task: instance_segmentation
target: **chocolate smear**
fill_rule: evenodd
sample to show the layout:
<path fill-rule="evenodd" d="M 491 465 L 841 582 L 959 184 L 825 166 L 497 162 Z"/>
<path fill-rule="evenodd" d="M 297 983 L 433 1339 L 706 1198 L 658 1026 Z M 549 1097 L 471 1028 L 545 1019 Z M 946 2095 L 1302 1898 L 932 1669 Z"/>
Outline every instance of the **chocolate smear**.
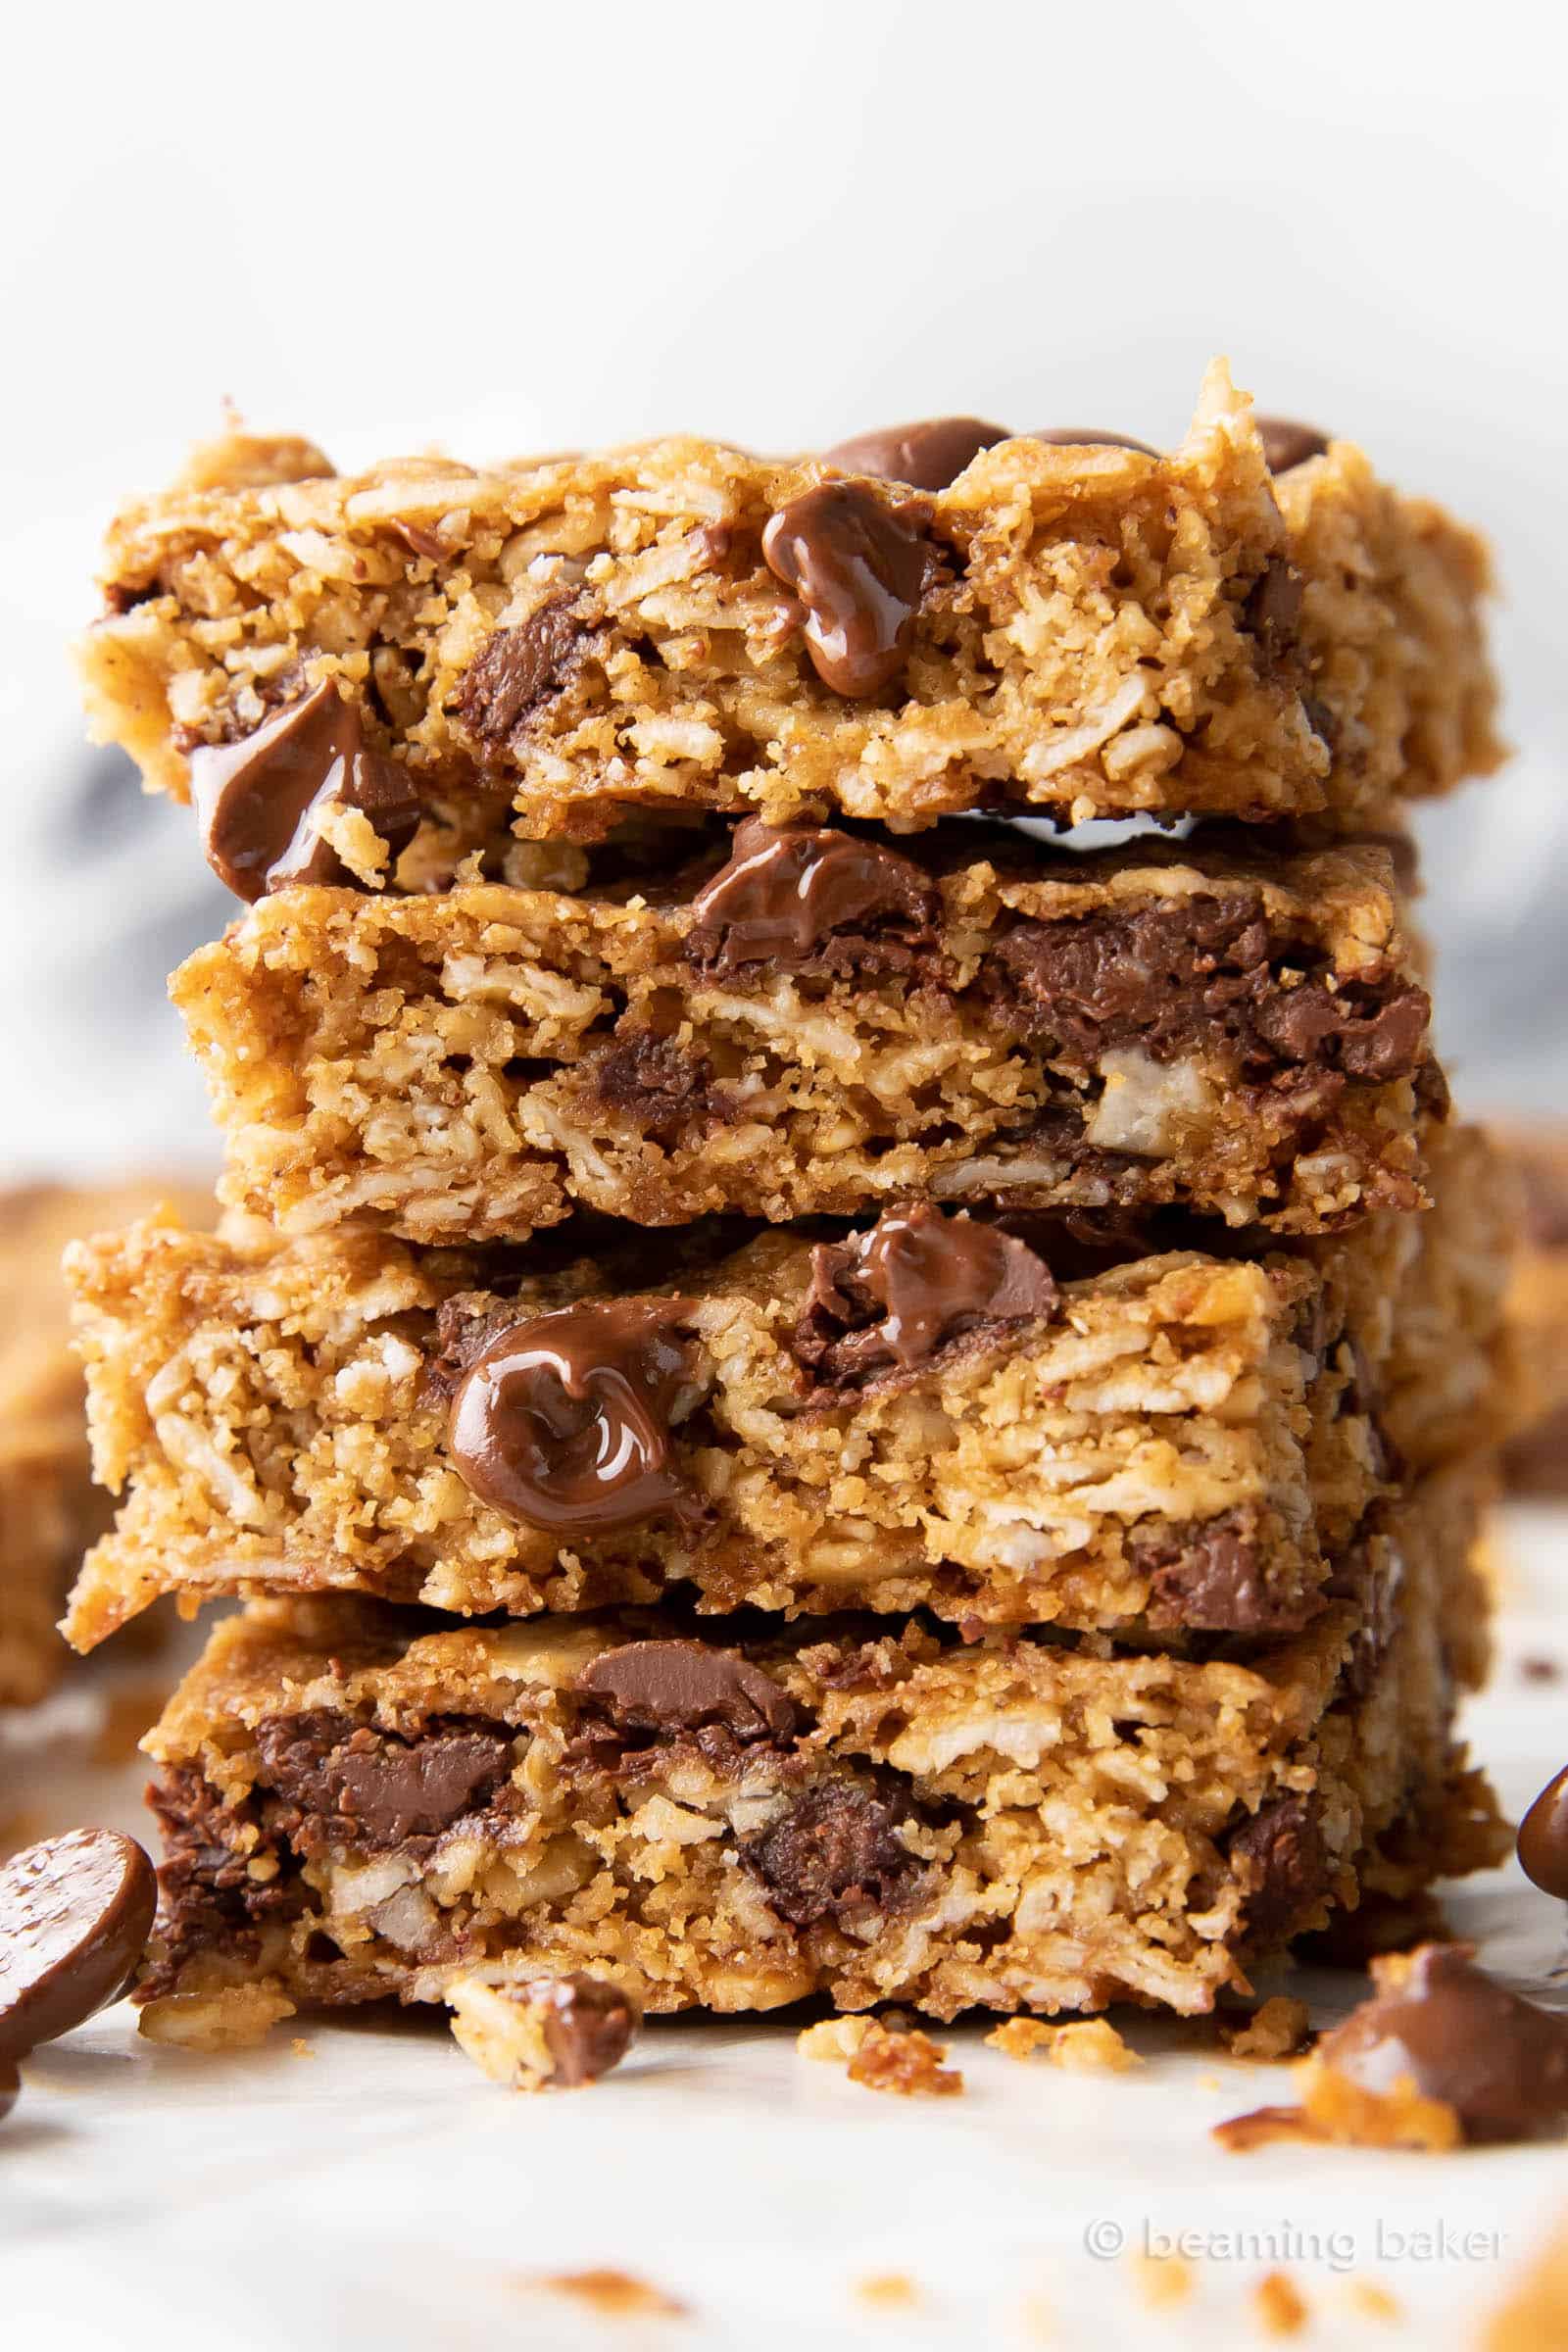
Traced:
<path fill-rule="evenodd" d="M 762 553 L 773 574 L 798 597 L 805 613 L 805 637 L 813 667 L 826 685 L 846 697 L 862 698 L 881 693 L 902 671 L 911 626 L 936 570 L 937 558 L 925 530 L 927 515 L 921 509 L 897 509 L 860 483 L 830 481 L 803 494 L 771 516 L 762 535 Z"/>
<path fill-rule="evenodd" d="M 421 814 L 409 772 L 399 762 L 365 744 L 358 710 L 329 679 L 282 709 L 237 744 L 198 747 L 191 755 L 191 786 L 208 861 L 227 888 L 249 903 L 289 885 L 360 886 L 326 840 L 316 829 L 316 819 L 334 808 L 361 812 L 386 846 L 393 864 L 415 836 Z"/>
<path fill-rule="evenodd" d="M 690 1346 L 676 1328 L 692 1311 L 682 1299 L 628 1299 L 572 1306 L 512 1324 L 493 1339 L 466 1374 L 451 1403 L 449 1442 L 455 1465 L 477 1497 L 509 1517 L 556 1535 L 591 1535 L 621 1529 L 670 1510 L 689 1515 L 695 1500 L 671 1460 L 669 1415 L 691 1381 Z"/>
<path fill-rule="evenodd" d="M 1053 1312 L 1058 1297 L 1056 1282 L 1043 1259 L 1020 1239 L 962 1213 L 948 1217 L 930 1203 L 885 1213 L 874 1227 L 842 1243 L 817 1245 L 812 1250 L 810 1283 L 794 1337 L 794 1353 L 820 1381 L 847 1386 L 888 1369 L 913 1371 L 960 1336 L 1039 1320 Z"/>
<path fill-rule="evenodd" d="M 940 899 L 931 880 L 914 862 L 874 842 L 832 829 L 804 826 L 773 828 L 754 816 L 736 826 L 730 860 L 697 893 L 686 951 L 694 961 L 718 975 L 760 961 L 791 971 L 808 965 L 838 969 L 872 960 L 874 948 L 897 944 L 908 951 L 933 942 Z"/>

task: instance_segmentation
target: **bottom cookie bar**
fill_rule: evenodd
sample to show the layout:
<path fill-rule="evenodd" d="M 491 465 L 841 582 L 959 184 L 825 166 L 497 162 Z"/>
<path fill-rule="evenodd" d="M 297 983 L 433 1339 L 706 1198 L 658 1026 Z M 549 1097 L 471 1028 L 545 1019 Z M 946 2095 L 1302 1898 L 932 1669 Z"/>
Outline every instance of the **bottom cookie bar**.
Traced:
<path fill-rule="evenodd" d="M 1491 1803 L 1450 1740 L 1451 1692 L 1481 1608 L 1467 1567 L 1477 1483 L 1451 1471 L 1376 1518 L 1338 1566 L 1341 1594 L 1302 1635 L 1244 1664 L 1227 1654 L 1108 1654 L 1102 1640 L 995 1635 L 967 1646 L 911 1622 L 835 1621 L 786 1633 L 767 1620 L 732 1621 L 722 1642 L 667 1609 L 466 1628 L 364 1600 L 261 1601 L 223 1624 L 145 1745 L 162 1769 L 154 1798 L 168 1837 L 163 1917 L 140 1991 L 152 2033 L 186 2034 L 240 1993 L 292 2002 L 440 2001 L 457 1982 L 501 1984 L 582 1970 L 610 1978 L 649 2009 L 762 2010 L 817 1992 L 852 2010 L 894 1997 L 945 2018 L 968 2007 L 1090 2011 L 1121 1999 L 1201 2013 L 1260 1956 L 1359 1899 L 1497 1856 Z"/>
<path fill-rule="evenodd" d="M 86 1546 L 105 1532 L 113 1505 L 91 1478 L 82 1372 L 71 1345 L 69 1307 L 59 1263 L 67 1243 L 148 1213 L 162 1200 L 171 1200 L 198 1225 L 212 1212 L 192 1193 L 176 1186 L 140 1183 L 95 1191 L 37 1185 L 0 1194 L 0 1705 L 29 1705 L 45 1696 L 72 1656 L 55 1626 Z"/>

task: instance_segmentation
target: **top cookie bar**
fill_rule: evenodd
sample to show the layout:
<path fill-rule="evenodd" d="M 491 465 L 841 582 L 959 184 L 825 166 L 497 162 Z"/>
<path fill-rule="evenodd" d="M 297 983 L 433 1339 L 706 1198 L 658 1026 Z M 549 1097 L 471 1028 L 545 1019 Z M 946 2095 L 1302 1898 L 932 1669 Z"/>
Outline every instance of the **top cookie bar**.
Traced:
<path fill-rule="evenodd" d="M 1134 813 L 1366 818 L 1496 763 L 1493 684 L 1479 626 L 1489 568 L 1481 544 L 1433 506 L 1386 488 L 1354 446 L 1259 423 L 1216 363 L 1185 442 L 1167 455 L 1104 436 L 1020 435 L 965 418 L 870 437 L 820 457 L 775 461 L 690 437 L 477 470 L 427 457 L 340 477 L 310 444 L 236 440 L 204 453 L 170 493 L 126 507 L 111 529 L 103 579 L 106 607 L 82 653 L 94 727 L 131 752 L 152 786 L 213 806 L 252 809 L 251 878 L 283 859 L 287 879 L 338 880 L 430 882 L 477 848 L 495 859 L 510 837 L 600 839 L 634 813 L 757 812 L 774 823 L 845 813 L 907 831 L 978 807 L 1033 809 L 1071 824 Z"/>

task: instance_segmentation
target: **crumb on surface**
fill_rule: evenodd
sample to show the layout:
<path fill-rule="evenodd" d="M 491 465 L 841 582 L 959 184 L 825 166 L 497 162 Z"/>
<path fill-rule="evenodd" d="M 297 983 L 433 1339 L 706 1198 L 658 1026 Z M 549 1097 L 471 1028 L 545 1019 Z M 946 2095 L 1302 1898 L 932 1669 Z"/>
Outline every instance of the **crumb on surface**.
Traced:
<path fill-rule="evenodd" d="M 1075 2072 L 1124 2071 L 1144 2063 L 1114 2028 L 1102 2018 L 1054 2026 L 1030 2018 L 1013 2018 L 987 2034 L 985 2041 L 1017 2061 L 1043 2054 L 1051 2064 Z"/>
<path fill-rule="evenodd" d="M 1289 1996 L 1276 1996 L 1265 2001 L 1244 2021 L 1220 2026 L 1221 2038 L 1232 2058 L 1271 2062 L 1298 2055 L 1305 2046 L 1310 2033 L 1310 2014 L 1305 2002 Z"/>
<path fill-rule="evenodd" d="M 1135 2282 L 1143 2302 L 1154 2309 L 1173 2307 L 1189 2299 L 1197 2282 L 1193 2264 L 1180 2254 L 1157 2254 L 1138 2250 L 1131 2257 Z"/>
<path fill-rule="evenodd" d="M 1348 2298 L 1353 2308 L 1363 2317 L 1389 2323 L 1396 2323 L 1402 2317 L 1402 2306 L 1393 2292 L 1376 2280 L 1353 2278 L 1348 2282 Z"/>
<path fill-rule="evenodd" d="M 1568 2342 L 1568 2214 L 1560 2215 L 1554 2230 L 1523 2275 L 1514 2279 L 1504 2301 L 1494 2311 L 1480 2339 L 1483 2352 L 1544 2352 L 1544 2348 Z"/>
<path fill-rule="evenodd" d="M 1400 2076 L 1387 2093 L 1368 2090 L 1314 2056 L 1303 2060 L 1295 2072 L 1301 2107 L 1308 2126 L 1318 2136 L 1342 2143 L 1441 2153 L 1459 2147 L 1464 2137 L 1460 2117 L 1452 2106 L 1420 2093 L 1412 2077 Z"/>
<path fill-rule="evenodd" d="M 689 2316 L 690 2307 L 649 2282 L 629 2273 L 612 2268 L 590 2268 L 583 2271 L 538 2275 L 525 2279 L 525 2284 L 573 2297 L 607 2316 L 675 2317 Z"/>
<path fill-rule="evenodd" d="M 293 2055 L 300 2058 L 313 2058 L 316 2054 L 315 2048 L 305 2037 L 298 2035 L 291 2037 L 290 2046 Z"/>
<path fill-rule="evenodd" d="M 232 2051 L 258 2046 L 278 2023 L 295 2013 L 295 2003 L 274 1987 L 265 1984 L 231 1985 L 215 1991 L 167 1994 L 151 2001 L 140 2012 L 138 2027 L 141 2035 L 158 2044 L 205 2052 Z"/>
<path fill-rule="evenodd" d="M 855 2291 L 858 2299 L 874 2306 L 888 2308 L 907 2308 L 919 2300 L 919 2292 L 914 2281 L 906 2273 L 872 2274 L 856 2282 Z"/>
<path fill-rule="evenodd" d="M 946 2096 L 960 2093 L 965 2085 L 960 2072 L 943 2067 L 948 2049 L 921 2031 L 891 2032 L 878 2019 L 858 2016 L 826 2020 L 800 2033 L 795 2043 L 799 2053 L 810 2059 L 845 2063 L 850 2079 L 868 2088 L 903 2095 Z"/>
<path fill-rule="evenodd" d="M 1259 2279 L 1252 2292 L 1253 2307 L 1259 2326 L 1265 2333 L 1275 2336 L 1298 2334 L 1306 2325 L 1309 2317 L 1309 2307 L 1298 2289 L 1284 2272 L 1272 2271 Z"/>

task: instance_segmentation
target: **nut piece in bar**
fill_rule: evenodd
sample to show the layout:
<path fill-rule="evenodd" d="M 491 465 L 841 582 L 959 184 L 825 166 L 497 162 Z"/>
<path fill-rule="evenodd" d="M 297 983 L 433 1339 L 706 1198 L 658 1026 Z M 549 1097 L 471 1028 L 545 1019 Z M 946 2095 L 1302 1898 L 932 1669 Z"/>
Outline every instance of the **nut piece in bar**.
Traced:
<path fill-rule="evenodd" d="M 490 2079 L 514 2089 L 573 2088 L 597 2082 L 627 2054 L 638 2029 L 641 2013 L 636 1999 L 612 1984 L 579 1971 L 562 1977 L 492 1983 L 477 1975 L 454 1977 L 443 1995 L 453 2012 L 452 2031 L 461 2047 Z"/>
<path fill-rule="evenodd" d="M 116 1832 L 94 1830 L 73 1832 L 21 1850 L 0 1868 L 0 2063 L 16 2060 L 40 2043 L 54 2040 L 122 1996 L 136 1976 L 156 1909 L 157 1887 L 153 1867 L 139 1844 Z"/>

